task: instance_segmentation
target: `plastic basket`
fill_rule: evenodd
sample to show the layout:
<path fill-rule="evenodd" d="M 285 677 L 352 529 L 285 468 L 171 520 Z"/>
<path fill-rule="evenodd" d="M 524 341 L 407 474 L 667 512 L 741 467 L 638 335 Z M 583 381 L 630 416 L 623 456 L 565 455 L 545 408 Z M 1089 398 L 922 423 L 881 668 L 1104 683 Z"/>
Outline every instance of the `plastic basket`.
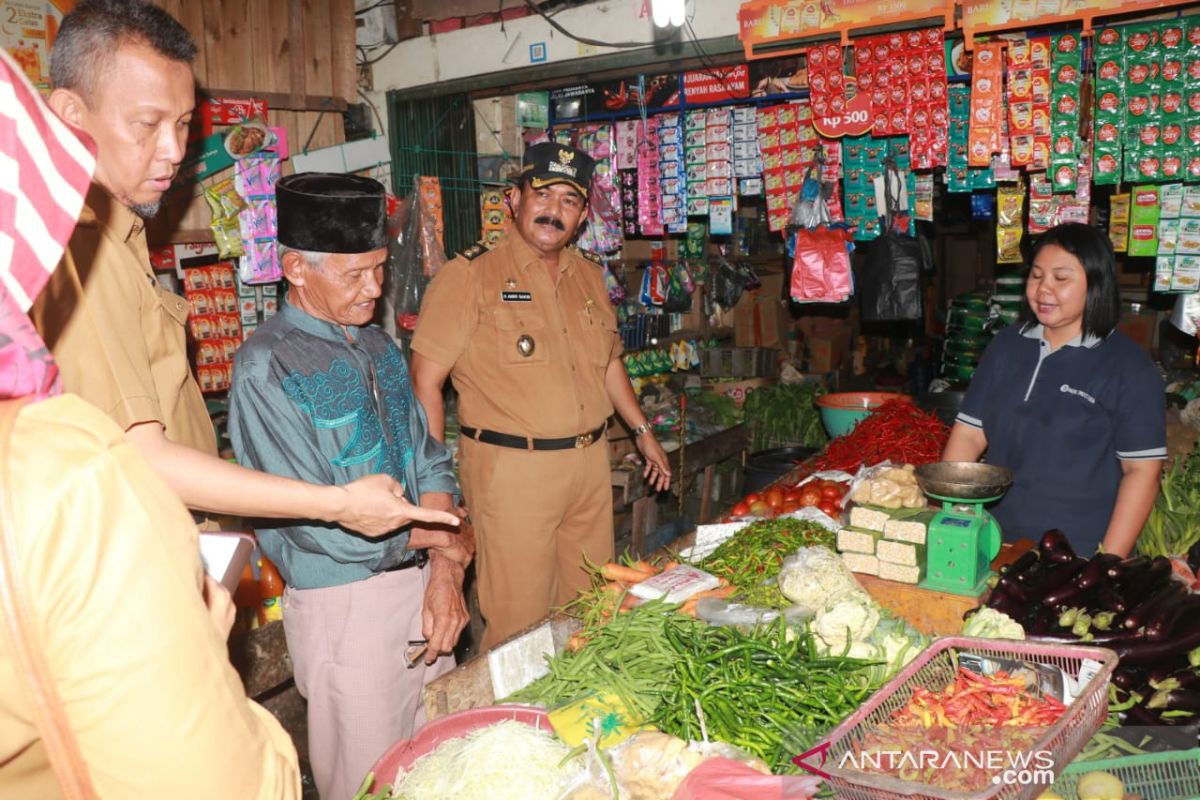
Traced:
<path fill-rule="evenodd" d="M 1086 773 L 1100 771 L 1111 773 L 1124 783 L 1126 794 L 1137 794 L 1145 800 L 1194 800 L 1200 797 L 1200 747 L 1191 750 L 1147 754 L 1084 762 L 1074 762 L 1065 769 L 1053 786 L 1055 792 L 1067 798 L 1074 797 L 1079 779 Z"/>
<path fill-rule="evenodd" d="M 858 711 L 841 723 L 828 736 L 827 764 L 823 769 L 830 776 L 828 780 L 838 800 L 1033 800 L 1049 787 L 1000 782 L 974 792 L 958 792 L 885 775 L 836 766 L 875 728 L 891 719 L 896 711 L 908 704 L 912 688 L 918 686 L 938 692 L 954 681 L 960 652 L 987 657 L 1016 659 L 1060 668 L 1071 680 L 1078 680 L 1087 663 L 1092 675 L 1059 719 L 1029 748 L 1029 753 L 1052 753 L 1055 776 L 1074 759 L 1103 723 L 1107 713 L 1107 686 L 1118 657 L 1106 649 L 1005 640 L 950 637 L 939 639 L 871 697 Z"/>

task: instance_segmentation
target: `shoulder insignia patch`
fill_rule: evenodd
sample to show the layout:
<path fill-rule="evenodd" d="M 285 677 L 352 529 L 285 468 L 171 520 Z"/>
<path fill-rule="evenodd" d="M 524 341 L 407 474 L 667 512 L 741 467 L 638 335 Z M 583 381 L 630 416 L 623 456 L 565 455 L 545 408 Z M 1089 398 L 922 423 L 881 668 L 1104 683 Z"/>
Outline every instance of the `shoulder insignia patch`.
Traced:
<path fill-rule="evenodd" d="M 606 262 L 599 254 L 579 248 L 575 248 L 577 253 L 586 259 L 597 265 L 602 267 L 606 266 Z"/>
<path fill-rule="evenodd" d="M 483 242 L 478 242 L 459 252 L 460 255 L 469 261 L 477 258 L 490 250 Z"/>

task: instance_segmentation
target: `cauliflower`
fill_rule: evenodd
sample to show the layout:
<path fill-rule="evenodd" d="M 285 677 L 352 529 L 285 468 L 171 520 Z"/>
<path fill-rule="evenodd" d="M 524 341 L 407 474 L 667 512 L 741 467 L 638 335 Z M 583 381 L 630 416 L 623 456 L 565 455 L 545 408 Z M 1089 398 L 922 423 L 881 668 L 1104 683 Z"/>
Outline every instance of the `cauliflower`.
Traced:
<path fill-rule="evenodd" d="M 803 547 L 794 555 L 784 560 L 778 580 L 781 593 L 800 608 L 811 614 L 815 614 L 833 600 L 848 592 L 861 590 L 859 584 L 840 557 L 827 547 Z"/>
<path fill-rule="evenodd" d="M 812 631 L 831 652 L 842 652 L 852 643 L 865 641 L 880 621 L 880 615 L 878 607 L 864 591 L 858 590 L 845 593 L 828 603 L 814 619 L 812 625 Z"/>
<path fill-rule="evenodd" d="M 1007 615 L 995 609 L 986 606 L 978 609 L 965 622 L 962 631 L 963 636 L 998 639 L 1010 639 L 1023 640 L 1026 635 L 1021 625 Z"/>

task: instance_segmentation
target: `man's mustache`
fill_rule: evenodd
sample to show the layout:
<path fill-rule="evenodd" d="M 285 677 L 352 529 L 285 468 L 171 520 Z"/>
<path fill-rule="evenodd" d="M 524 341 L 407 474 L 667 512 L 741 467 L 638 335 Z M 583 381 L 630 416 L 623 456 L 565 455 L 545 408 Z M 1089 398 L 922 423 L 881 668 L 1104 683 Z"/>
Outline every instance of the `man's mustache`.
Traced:
<path fill-rule="evenodd" d="M 535 218 L 533 223 L 541 225 L 551 225 L 561 231 L 565 231 L 566 229 L 564 223 L 559 219 L 549 216 L 544 215 Z"/>

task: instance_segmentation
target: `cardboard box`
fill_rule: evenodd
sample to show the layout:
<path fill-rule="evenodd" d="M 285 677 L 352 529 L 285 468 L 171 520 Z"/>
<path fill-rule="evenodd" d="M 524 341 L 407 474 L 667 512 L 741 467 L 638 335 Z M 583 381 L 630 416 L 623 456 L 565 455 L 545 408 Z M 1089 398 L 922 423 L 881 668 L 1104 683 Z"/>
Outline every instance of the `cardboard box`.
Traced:
<path fill-rule="evenodd" d="M 758 290 L 744 292 L 734 309 L 735 345 L 739 347 L 783 348 L 785 341 L 785 333 L 790 321 L 783 307 L 782 294 L 784 277 L 782 273 L 760 275 L 762 286 Z"/>
<path fill-rule="evenodd" d="M 801 338 L 801 350 L 806 367 L 806 372 L 819 373 L 826 373 L 838 371 L 845 362 L 850 352 L 851 334 L 850 321 L 837 318 L 819 317 L 803 317 L 797 321 L 796 329 Z"/>
<path fill-rule="evenodd" d="M 667 239 L 625 239 L 621 254 L 621 259 L 629 261 L 651 261 L 654 257 L 655 245 L 662 245 L 662 260 L 667 261 L 678 261 L 680 239 L 665 238 Z"/>
<path fill-rule="evenodd" d="M 1160 313 L 1142 305 L 1132 311 L 1128 306 L 1124 306 L 1117 328 L 1145 350 L 1153 355 L 1157 347 Z"/>

